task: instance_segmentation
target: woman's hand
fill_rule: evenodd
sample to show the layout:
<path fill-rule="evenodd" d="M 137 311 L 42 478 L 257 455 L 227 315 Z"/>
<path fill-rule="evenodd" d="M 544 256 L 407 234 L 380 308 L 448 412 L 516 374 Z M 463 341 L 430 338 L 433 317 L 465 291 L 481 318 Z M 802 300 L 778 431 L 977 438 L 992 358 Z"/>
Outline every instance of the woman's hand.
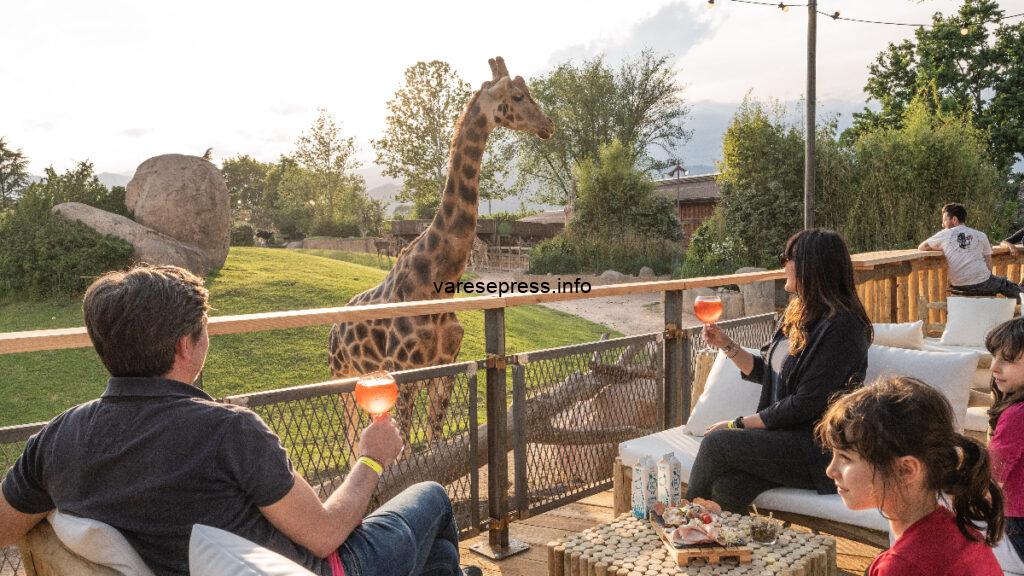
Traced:
<path fill-rule="evenodd" d="M 728 428 L 731 421 L 727 420 L 726 421 L 722 421 L 714 424 L 708 427 L 705 432 L 705 435 L 715 431 Z"/>
<path fill-rule="evenodd" d="M 710 346 L 721 349 L 729 346 L 732 342 L 728 335 L 723 332 L 716 324 L 706 324 L 703 329 L 702 334 L 704 341 Z"/>

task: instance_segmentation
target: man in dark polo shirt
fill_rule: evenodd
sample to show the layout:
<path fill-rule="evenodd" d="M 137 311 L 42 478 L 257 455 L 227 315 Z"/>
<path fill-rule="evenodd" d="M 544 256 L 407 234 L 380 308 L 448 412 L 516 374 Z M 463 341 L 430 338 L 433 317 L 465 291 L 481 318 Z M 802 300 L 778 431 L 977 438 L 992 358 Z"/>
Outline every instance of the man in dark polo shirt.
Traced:
<path fill-rule="evenodd" d="M 422 483 L 408 489 L 363 519 L 383 466 L 392 463 L 402 448 L 402 437 L 389 418 L 378 419 L 360 434 L 360 459 L 338 489 L 323 503 L 302 476 L 294 472 L 280 440 L 253 411 L 215 402 L 193 384 L 203 368 L 209 345 L 207 329 L 208 294 L 201 279 L 177 267 L 145 267 L 105 275 L 89 286 L 84 299 L 85 322 L 91 341 L 111 376 L 102 398 L 73 408 L 56 417 L 26 443 L 24 452 L 3 480 L 0 502 L 0 546 L 10 546 L 53 510 L 98 520 L 119 529 L 157 575 L 188 574 L 188 541 L 193 524 L 200 523 L 230 531 L 292 559 L 317 574 L 360 576 L 379 575 L 460 574 L 457 533 L 448 496 L 437 483 Z"/>

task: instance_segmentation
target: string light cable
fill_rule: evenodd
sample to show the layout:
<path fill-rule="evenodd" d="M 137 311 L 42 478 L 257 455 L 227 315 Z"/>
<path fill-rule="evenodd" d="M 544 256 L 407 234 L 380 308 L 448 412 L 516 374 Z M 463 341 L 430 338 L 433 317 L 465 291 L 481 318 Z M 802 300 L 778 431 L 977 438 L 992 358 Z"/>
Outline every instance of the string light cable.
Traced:
<path fill-rule="evenodd" d="M 863 19 L 842 16 L 838 10 L 830 13 L 822 10 L 817 10 L 818 14 L 828 17 L 834 20 L 838 20 L 860 23 L 901 26 L 932 28 L 934 24 L 924 24 Z M 791 7 L 807 7 L 808 4 L 777 2 L 779 3 L 754 0 L 730 0 L 731 2 L 770 7 L 776 8 L 784 12 L 788 12 Z M 998 22 L 1024 16 L 1024 12 L 1003 16 L 994 21 Z M 711 9 L 716 5 L 716 0 L 707 0 L 706 8 Z M 965 35 L 969 33 L 969 29 L 965 23 L 960 30 L 961 34 Z"/>

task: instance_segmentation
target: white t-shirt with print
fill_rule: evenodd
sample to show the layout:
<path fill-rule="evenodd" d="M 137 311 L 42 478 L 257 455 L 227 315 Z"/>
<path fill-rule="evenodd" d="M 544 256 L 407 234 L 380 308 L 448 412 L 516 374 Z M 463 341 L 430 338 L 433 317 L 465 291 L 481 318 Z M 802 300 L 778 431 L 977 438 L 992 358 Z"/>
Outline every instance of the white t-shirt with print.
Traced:
<path fill-rule="evenodd" d="M 928 245 L 936 249 L 941 249 L 944 253 L 948 263 L 949 273 L 949 281 L 952 286 L 968 286 L 984 282 L 992 275 L 985 261 L 985 256 L 992 255 L 992 247 L 987 237 L 984 233 L 961 224 L 955 227 L 941 230 L 927 240 Z"/>

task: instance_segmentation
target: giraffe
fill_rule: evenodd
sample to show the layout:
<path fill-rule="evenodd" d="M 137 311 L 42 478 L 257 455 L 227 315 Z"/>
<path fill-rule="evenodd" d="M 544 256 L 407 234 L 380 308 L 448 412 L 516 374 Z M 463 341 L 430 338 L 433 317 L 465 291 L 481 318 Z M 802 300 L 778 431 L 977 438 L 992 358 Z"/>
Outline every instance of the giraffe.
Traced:
<path fill-rule="evenodd" d="M 532 98 L 522 77 L 510 78 L 503 58 L 489 59 L 492 76 L 469 100 L 456 124 L 450 148 L 447 178 L 438 211 L 428 227 L 400 252 L 394 265 L 381 284 L 353 297 L 346 305 L 358 305 L 438 299 L 454 296 L 435 290 L 435 283 L 459 281 L 464 271 L 476 236 L 480 164 L 489 134 L 499 126 L 548 139 L 555 127 Z M 334 378 L 349 377 L 379 369 L 402 370 L 455 362 L 460 349 L 464 331 L 453 312 L 432 315 L 340 323 L 333 326 L 328 341 L 330 369 Z M 439 437 L 454 385 L 452 378 L 435 379 L 428 386 L 428 438 Z M 402 385 L 397 406 L 397 422 L 409 442 L 409 430 L 418 387 Z M 356 412 L 351 394 L 342 394 L 342 400 L 350 415 L 350 444 L 356 423 L 351 418 Z"/>

